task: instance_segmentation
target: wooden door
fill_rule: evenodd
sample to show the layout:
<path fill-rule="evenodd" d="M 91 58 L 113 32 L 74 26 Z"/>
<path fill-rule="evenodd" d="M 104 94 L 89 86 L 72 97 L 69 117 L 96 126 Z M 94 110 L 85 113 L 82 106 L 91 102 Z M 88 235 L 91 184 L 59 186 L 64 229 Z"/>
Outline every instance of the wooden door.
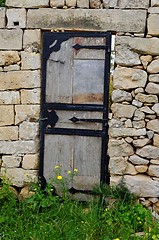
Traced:
<path fill-rule="evenodd" d="M 99 185 L 101 181 L 105 182 L 108 174 L 107 143 L 108 94 L 109 84 L 110 54 L 110 33 L 77 33 L 43 33 L 43 66 L 42 74 L 43 78 L 42 87 L 42 100 L 41 123 L 41 156 L 40 175 L 48 181 L 53 177 L 55 166 L 62 164 L 62 175 L 67 176 L 68 169 L 72 171 L 77 168 L 79 173 L 74 178 L 70 186 L 77 190 L 91 190 L 95 185 Z"/>

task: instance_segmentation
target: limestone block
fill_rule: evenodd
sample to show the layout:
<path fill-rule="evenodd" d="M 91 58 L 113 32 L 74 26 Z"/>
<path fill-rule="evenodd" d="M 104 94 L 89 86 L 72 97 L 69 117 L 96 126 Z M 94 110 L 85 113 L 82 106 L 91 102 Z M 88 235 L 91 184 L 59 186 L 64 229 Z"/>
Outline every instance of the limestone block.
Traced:
<path fill-rule="evenodd" d="M 135 99 L 141 102 L 146 103 L 157 103 L 158 101 L 158 99 L 156 95 L 148 95 L 140 93 L 138 93 L 135 97 Z"/>
<path fill-rule="evenodd" d="M 148 34 L 153 36 L 157 36 L 159 35 L 159 31 L 157 25 L 158 27 L 159 21 L 159 15 L 157 14 L 149 14 L 148 19 Z"/>
<path fill-rule="evenodd" d="M 19 126 L 19 138 L 23 140 L 29 140 L 33 139 L 33 140 L 37 138 L 39 135 L 39 123 L 29 122 L 26 121 L 22 122 Z"/>
<path fill-rule="evenodd" d="M 154 132 L 152 131 L 147 131 L 147 135 L 150 140 L 153 138 L 154 134 Z"/>
<path fill-rule="evenodd" d="M 159 133 L 159 120 L 157 119 L 153 119 L 155 120 L 150 120 L 147 124 L 147 129 L 151 130 L 155 132 Z"/>
<path fill-rule="evenodd" d="M 15 114 L 16 112 L 15 120 L 15 124 L 18 124 L 24 121 L 36 122 L 39 118 L 40 114 L 40 106 L 38 105 L 16 105 L 15 108 Z"/>
<path fill-rule="evenodd" d="M 12 140 L 18 140 L 18 127 L 16 126 L 9 126 L 5 127 L 0 127 L 0 141 L 3 140 L 7 140 L 5 141 Z"/>
<path fill-rule="evenodd" d="M 134 8 L 139 9 L 148 9 L 149 5 L 149 0 L 139 0 L 141 1 L 135 0 L 119 0 L 118 2 L 117 0 L 117 5 L 119 8 L 123 8 L 125 9 L 129 8 L 136 9 Z"/>
<path fill-rule="evenodd" d="M 159 74 L 153 74 L 149 75 L 149 81 L 152 82 L 159 83 Z"/>
<path fill-rule="evenodd" d="M 31 192 L 29 186 L 24 186 L 21 190 L 19 194 L 20 201 L 21 200 L 22 200 L 30 197 L 36 193 L 32 191 Z"/>
<path fill-rule="evenodd" d="M 10 7 L 29 8 L 38 8 L 45 7 L 49 7 L 49 0 L 19 0 L 21 1 L 17 0 L 6 0 L 6 6 Z"/>
<path fill-rule="evenodd" d="M 123 175 L 125 172 L 125 170 L 127 166 L 127 158 L 125 157 L 114 157 L 110 158 L 109 164 L 109 168 L 110 174 L 112 174 Z"/>
<path fill-rule="evenodd" d="M 34 29 L 36 30 L 26 30 L 24 31 L 23 40 L 23 47 L 24 49 L 29 47 L 29 46 L 34 44 L 37 43 L 35 44 L 40 45 L 41 39 L 41 31 L 38 29 Z"/>
<path fill-rule="evenodd" d="M 4 65 L 3 71 L 7 72 L 10 71 L 20 71 L 20 65 L 16 64 L 12 65 L 10 65 L 5 67 Z"/>
<path fill-rule="evenodd" d="M 152 61 L 152 57 L 153 56 L 149 55 L 144 56 L 144 55 L 140 57 L 140 59 L 144 67 L 144 69 L 147 69 L 147 65 Z"/>
<path fill-rule="evenodd" d="M 151 0 L 151 6 L 154 7 L 158 7 L 159 5 L 159 0 Z"/>
<path fill-rule="evenodd" d="M 20 104 L 20 95 L 18 91 L 1 91 L 0 94 L 0 104 L 4 104 L 2 105 L 9 104 Z"/>
<path fill-rule="evenodd" d="M 132 101 L 132 97 L 131 93 L 121 90 L 115 90 L 112 92 L 112 96 L 111 97 L 113 102 L 118 102 L 129 101 L 127 102 Z"/>
<path fill-rule="evenodd" d="M 159 157 L 159 148 L 154 146 L 148 145 L 144 146 L 143 148 L 139 149 L 137 149 L 136 154 L 144 158 L 155 159 Z"/>
<path fill-rule="evenodd" d="M 3 106 L 5 105 L 0 105 L 0 126 L 2 126 L 13 125 L 14 123 L 14 109 L 13 105 L 9 105 Z"/>
<path fill-rule="evenodd" d="M 0 28 L 5 28 L 5 8 L 0 7 Z"/>
<path fill-rule="evenodd" d="M 159 13 L 159 7 L 152 7 L 148 8 L 148 13 L 157 14 Z"/>
<path fill-rule="evenodd" d="M 9 168 L 5 171 L 4 169 L 2 173 L 8 178 L 9 178 L 12 184 L 13 185 L 18 187 L 22 187 L 29 183 L 30 182 L 37 182 L 38 178 L 38 171 L 36 170 L 25 170 L 21 168 Z"/>
<path fill-rule="evenodd" d="M 23 33 L 21 29 L 18 29 L 14 30 L 16 29 L 11 30 L 5 29 L 0 29 L 0 49 L 3 50 L 21 50 L 22 48 L 22 35 Z"/>
<path fill-rule="evenodd" d="M 38 143 L 35 141 L 0 141 L 0 154 L 15 154 L 13 155 L 22 154 L 32 154 L 37 153 L 38 149 Z"/>
<path fill-rule="evenodd" d="M 26 10 L 24 9 L 7 9 L 6 15 L 7 17 L 7 28 L 25 28 L 26 26 Z"/>
<path fill-rule="evenodd" d="M 159 59 L 155 59 L 157 60 L 153 60 L 148 66 L 147 69 L 148 73 L 152 73 L 151 74 L 155 73 L 159 73 Z"/>
<path fill-rule="evenodd" d="M 149 168 L 148 169 L 148 173 L 147 171 L 148 175 L 156 177 L 159 177 L 159 166 L 157 165 L 150 164 Z"/>
<path fill-rule="evenodd" d="M 80 8 L 89 8 L 89 0 L 77 0 L 77 7 Z"/>
<path fill-rule="evenodd" d="M 37 89 L 26 90 L 24 89 L 20 91 L 21 95 L 21 103 L 24 104 L 40 104 L 40 96 L 41 92 L 40 88 L 35 88 Z"/>
<path fill-rule="evenodd" d="M 159 159 L 154 159 L 150 160 L 150 163 L 152 164 L 159 165 Z"/>
<path fill-rule="evenodd" d="M 150 143 L 150 140 L 148 138 L 145 138 L 141 139 L 133 140 L 133 145 L 136 147 L 142 147 Z"/>
<path fill-rule="evenodd" d="M 147 114 L 155 114 L 155 112 L 154 111 L 149 108 L 151 107 L 146 106 L 142 106 L 144 107 L 140 108 L 140 112 L 141 111 Z"/>
<path fill-rule="evenodd" d="M 141 136 L 145 136 L 146 134 L 146 130 L 145 128 L 141 129 L 127 128 L 110 128 L 109 130 L 109 134 L 110 136 L 115 138 L 116 137 L 126 137 L 130 136 L 128 137 Z"/>
<path fill-rule="evenodd" d="M 148 165 L 149 164 L 149 160 L 142 158 L 136 155 L 133 155 L 129 157 L 129 160 L 132 164 L 137 165 Z"/>
<path fill-rule="evenodd" d="M 65 0 L 50 0 L 50 6 L 53 7 L 60 7 L 60 8 L 64 6 L 65 4 Z"/>
<path fill-rule="evenodd" d="M 115 117 L 124 118 L 129 118 L 133 117 L 133 115 L 135 111 L 137 108 L 134 106 L 130 105 L 126 105 L 117 103 L 113 103 L 111 107 L 112 113 L 113 113 Z"/>
<path fill-rule="evenodd" d="M 9 65 L 14 64 L 20 61 L 20 59 L 19 55 L 17 51 L 0 51 L 0 66 Z"/>
<path fill-rule="evenodd" d="M 90 0 L 90 8 L 91 8 L 95 9 L 100 8 L 101 4 L 101 0 Z"/>
<path fill-rule="evenodd" d="M 126 157 L 134 154 L 134 152 L 133 147 L 129 144 L 123 139 L 119 140 L 111 139 L 109 140 L 108 149 L 108 153 L 110 157 L 122 157 L 126 156 Z"/>
<path fill-rule="evenodd" d="M 154 134 L 153 141 L 153 145 L 157 147 L 159 147 L 159 134 Z"/>
<path fill-rule="evenodd" d="M 31 53 L 23 51 L 24 52 L 21 52 L 22 65 L 21 68 L 23 70 L 30 70 L 28 69 L 33 70 L 40 69 L 41 67 L 41 58 L 40 53 L 34 53 L 36 52 Z"/>
<path fill-rule="evenodd" d="M 139 120 L 141 121 L 133 121 L 132 123 L 134 128 L 137 129 L 145 128 L 145 121 L 143 120 Z"/>
<path fill-rule="evenodd" d="M 66 4 L 66 6 L 71 7 L 76 7 L 76 0 L 65 0 Z"/>
<path fill-rule="evenodd" d="M 132 128 L 132 121 L 129 119 L 128 118 L 125 122 L 125 128 Z"/>
<path fill-rule="evenodd" d="M 139 38 L 141 37 L 134 38 L 127 36 L 116 36 L 116 45 L 124 45 L 131 49 L 135 52 L 139 52 L 141 54 L 148 55 L 152 55 L 154 56 L 159 55 L 159 49 L 158 47 L 159 43 L 159 39 L 157 38 Z"/>
<path fill-rule="evenodd" d="M 133 120 L 137 120 L 135 121 L 141 120 L 145 118 L 145 114 L 141 111 L 137 109 L 134 113 L 134 117 Z"/>
<path fill-rule="evenodd" d="M 43 29 L 61 28 L 68 29 L 72 28 L 77 29 L 96 30 L 100 31 L 102 30 L 106 31 L 108 30 L 115 31 L 119 32 L 119 31 L 140 33 L 145 32 L 146 20 L 146 10 L 134 10 L 100 9 L 96 9 L 96 11 L 92 11 L 91 9 L 85 9 L 81 10 L 77 8 L 75 12 L 73 9 L 68 9 L 66 12 L 61 9 L 50 9 L 44 8 L 42 9 L 28 10 L 27 19 L 28 19 L 27 24 L 27 28 L 33 29 L 41 27 Z M 127 21 L 124 20 L 127 19 Z M 134 17 L 135 14 L 135 19 Z"/>
<path fill-rule="evenodd" d="M 128 162 L 127 165 L 125 172 L 125 174 L 136 175 L 138 173 L 137 170 L 136 170 L 134 165 Z"/>
<path fill-rule="evenodd" d="M 139 166 L 135 166 L 135 170 L 136 169 L 138 173 L 143 173 L 147 172 L 148 166 L 142 165 L 137 165 Z"/>
<path fill-rule="evenodd" d="M 29 71 L 25 70 L 27 71 L 22 71 L 4 72 L 0 72 L 0 89 L 3 90 L 8 90 L 13 89 L 13 90 L 17 89 L 26 88 L 33 88 L 40 87 L 41 83 L 41 80 L 40 71 L 37 70 L 33 71 Z"/>
<path fill-rule="evenodd" d="M 7 155 L 5 156 L 6 155 L 2 156 L 2 167 L 7 168 L 14 168 L 18 167 L 16 168 L 20 167 L 20 164 L 22 160 L 22 157 L 18 156 L 13 156 Z"/>
<path fill-rule="evenodd" d="M 139 197 L 159 197 L 159 182 L 153 180 L 148 176 L 141 174 L 136 175 L 138 176 L 130 176 L 126 175 L 124 178 L 127 186 L 130 191 Z"/>
<path fill-rule="evenodd" d="M 119 45 L 121 46 L 116 46 L 116 52 L 115 61 L 117 65 L 126 66 L 132 66 L 141 64 L 140 57 L 139 59 L 139 54 L 135 52 L 134 52 L 130 49 L 127 47 L 123 45 Z"/>
<path fill-rule="evenodd" d="M 31 169 L 35 170 L 38 169 L 39 159 L 39 155 L 37 154 L 29 154 L 27 155 L 26 155 L 23 157 L 22 168 L 27 169 Z"/>
<path fill-rule="evenodd" d="M 145 87 L 147 79 L 147 73 L 143 70 L 136 69 L 123 67 L 121 68 L 116 68 L 113 75 L 113 85 L 115 89 L 133 89 L 141 87 Z"/>
<path fill-rule="evenodd" d="M 158 103 L 154 104 L 154 106 L 152 108 L 153 111 L 158 115 L 159 115 L 159 103 Z"/>

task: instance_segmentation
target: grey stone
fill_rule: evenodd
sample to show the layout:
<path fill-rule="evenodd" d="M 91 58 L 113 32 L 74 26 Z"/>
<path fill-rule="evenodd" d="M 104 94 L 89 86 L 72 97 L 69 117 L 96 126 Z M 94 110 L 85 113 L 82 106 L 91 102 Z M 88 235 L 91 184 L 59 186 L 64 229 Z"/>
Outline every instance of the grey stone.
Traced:
<path fill-rule="evenodd" d="M 123 122 L 116 119 L 111 119 L 109 122 L 109 126 L 110 128 L 115 127 L 113 128 L 123 127 L 124 125 L 124 123 Z"/>
<path fill-rule="evenodd" d="M 137 149 L 136 154 L 144 158 L 155 159 L 158 157 L 159 157 L 159 148 L 154 146 L 148 145 L 144 146 L 143 148 L 139 149 Z"/>
<path fill-rule="evenodd" d="M 159 7 L 152 7 L 148 8 L 148 13 L 157 14 L 159 13 Z"/>
<path fill-rule="evenodd" d="M 48 7 L 49 5 L 49 0 L 19 0 L 21 1 L 17 0 L 6 0 L 6 6 L 10 7 L 29 8 L 35 8 L 44 7 Z"/>
<path fill-rule="evenodd" d="M 71 7 L 76 7 L 76 0 L 65 0 L 66 6 Z"/>
<path fill-rule="evenodd" d="M 152 56 L 150 55 L 144 55 L 140 57 L 140 59 L 144 67 L 144 69 L 147 69 L 147 65 L 152 61 Z"/>
<path fill-rule="evenodd" d="M 115 117 L 124 118 L 131 118 L 133 115 L 136 109 L 136 107 L 131 105 L 126 105 L 117 103 L 113 103 L 111 107 L 111 109 Z"/>
<path fill-rule="evenodd" d="M 123 139 L 119 140 L 111 139 L 109 141 L 108 153 L 110 157 L 122 157 L 126 156 L 126 157 L 134 154 L 134 152 L 133 147 L 129 144 Z"/>
<path fill-rule="evenodd" d="M 7 9 L 6 15 L 7 17 L 7 28 L 25 28 L 26 26 L 26 10 L 22 8 L 23 9 Z"/>
<path fill-rule="evenodd" d="M 150 164 L 149 168 L 148 169 L 148 173 L 147 171 L 148 175 L 156 177 L 159 177 L 159 166 L 157 165 Z"/>
<path fill-rule="evenodd" d="M 140 108 L 141 106 L 142 108 L 143 103 L 134 99 L 132 102 L 132 106 L 133 105 Z"/>
<path fill-rule="evenodd" d="M 126 184 L 129 190 L 133 193 L 139 197 L 159 197 L 159 182 L 156 181 L 151 179 L 151 178 L 147 176 L 142 174 L 138 174 L 137 176 L 131 176 L 127 175 L 124 177 L 125 181 Z"/>
<path fill-rule="evenodd" d="M 18 91 L 1 91 L 0 94 L 0 104 L 5 104 L 3 105 L 8 104 L 20 104 L 20 95 Z"/>
<path fill-rule="evenodd" d="M 117 36 L 116 39 L 116 45 L 121 45 L 121 44 L 126 46 L 133 50 L 135 52 L 140 52 L 138 53 L 142 54 L 155 55 L 153 56 L 159 55 L 159 49 L 158 47 L 159 43 L 159 39 L 157 38 L 134 38 L 127 36 Z"/>
<path fill-rule="evenodd" d="M 115 138 L 116 137 L 126 137 L 130 136 L 128 137 L 141 136 L 145 136 L 146 134 L 146 130 L 145 128 L 141 129 L 129 128 L 110 128 L 109 130 L 109 134 L 110 136 Z"/>
<path fill-rule="evenodd" d="M 155 120 L 150 120 L 147 124 L 147 129 L 151 130 L 155 132 L 159 133 L 159 120 L 157 119 L 153 119 Z"/>
<path fill-rule="evenodd" d="M 50 6 L 53 7 L 63 7 L 65 4 L 65 0 L 50 0 Z"/>
<path fill-rule="evenodd" d="M 143 106 L 145 107 L 140 108 L 140 112 L 141 111 L 147 114 L 154 114 L 156 113 L 147 106 Z"/>
<path fill-rule="evenodd" d="M 156 95 L 148 95 L 140 93 L 138 93 L 135 97 L 135 99 L 141 102 L 146 103 L 157 103 L 158 101 L 158 99 Z"/>
<path fill-rule="evenodd" d="M 82 8 L 89 8 L 89 0 L 77 0 L 77 7 Z"/>
<path fill-rule="evenodd" d="M 143 120 L 145 118 L 145 114 L 141 111 L 137 109 L 134 114 L 134 116 L 133 120 L 138 121 L 139 120 Z"/>
<path fill-rule="evenodd" d="M 149 82 L 145 90 L 145 91 L 150 94 L 155 94 L 159 95 L 159 84 L 153 83 L 154 82 L 150 82 L 150 84 Z"/>
<path fill-rule="evenodd" d="M 0 28 L 5 28 L 5 8 L 0 7 Z"/>
<path fill-rule="evenodd" d="M 156 114 L 159 115 L 159 103 L 156 103 L 152 108 L 153 112 L 154 110 Z"/>
<path fill-rule="evenodd" d="M 20 167 L 20 164 L 22 160 L 22 157 L 18 156 L 11 156 L 7 155 L 5 156 L 6 155 L 2 156 L 2 167 L 7 168 L 13 168 Z"/>
<path fill-rule="evenodd" d="M 132 121 L 129 119 L 128 118 L 125 122 L 125 127 L 128 128 L 132 128 Z"/>
<path fill-rule="evenodd" d="M 136 155 L 131 156 L 129 157 L 129 161 L 135 165 L 145 165 L 149 164 L 149 160 L 142 158 Z"/>
<path fill-rule="evenodd" d="M 119 6 L 119 8 L 130 9 L 128 8 L 136 9 L 134 8 L 139 9 L 147 9 L 149 6 L 149 1 L 147 0 L 139 0 L 141 1 L 135 0 L 120 0 L 118 1 L 117 2 L 117 6 Z"/>
<path fill-rule="evenodd" d="M 40 53 L 30 53 L 23 51 L 21 53 L 22 64 L 21 67 L 22 70 L 30 70 L 28 69 L 33 70 L 40 69 L 41 67 L 41 60 Z"/>
<path fill-rule="evenodd" d="M 158 27 L 159 21 L 159 15 L 157 14 L 149 14 L 148 19 L 148 34 L 153 36 L 157 36 L 159 35 L 159 31 L 157 25 Z"/>
<path fill-rule="evenodd" d="M 143 120 L 139 120 L 141 121 L 133 121 L 132 123 L 134 128 L 137 129 L 145 128 L 145 121 Z"/>
<path fill-rule="evenodd" d="M 28 18 L 27 24 L 27 28 L 39 28 L 39 25 L 43 29 L 61 28 L 68 29 L 81 29 L 98 30 L 98 31 L 102 30 L 106 31 L 109 30 L 113 31 L 140 32 L 145 32 L 146 16 L 146 10 L 127 10 L 105 9 L 97 9 L 95 12 L 90 9 L 85 9 L 81 10 L 77 8 L 75 12 L 73 9 L 69 9 L 66 11 L 59 9 L 50 9 L 44 8 L 42 9 L 28 10 L 27 18 Z M 134 19 L 134 13 L 136 17 Z M 127 19 L 127 21 L 124 20 Z"/>
<path fill-rule="evenodd" d="M 125 172 L 125 170 L 127 166 L 127 158 L 125 157 L 112 157 L 114 158 L 110 158 L 109 165 L 110 174 L 112 174 L 123 175 Z"/>
<path fill-rule="evenodd" d="M 132 66 L 141 64 L 140 57 L 139 59 L 139 54 L 135 52 L 132 51 L 132 50 L 125 46 L 124 46 L 121 45 L 116 47 L 116 53 L 115 60 L 116 64 L 123 66 Z"/>
<path fill-rule="evenodd" d="M 153 60 L 148 66 L 147 69 L 148 73 L 152 74 L 155 73 L 159 73 L 159 59 L 155 59 L 157 60 Z"/>
<path fill-rule="evenodd" d="M 150 143 L 150 139 L 146 138 L 142 139 L 133 140 L 133 145 L 136 147 L 142 147 Z"/>
<path fill-rule="evenodd" d="M 19 139 L 26 140 L 35 140 L 39 135 L 39 123 L 29 122 L 26 121 L 22 122 L 19 126 Z"/>
<path fill-rule="evenodd" d="M 159 147 L 159 134 L 154 134 L 153 141 L 153 145 L 157 147 Z"/>
<path fill-rule="evenodd" d="M 151 6 L 154 7 L 158 7 L 159 5 L 159 0 L 151 0 Z"/>
<path fill-rule="evenodd" d="M 152 74 L 150 75 L 149 76 L 149 80 L 150 82 L 154 82 L 159 83 L 159 74 Z"/>
<path fill-rule="evenodd" d="M 154 132 L 152 131 L 147 131 L 147 135 L 149 139 L 152 139 L 154 135 Z"/>
<path fill-rule="evenodd" d="M 21 29 L 12 30 L 4 29 L 0 29 L 0 49 L 3 50 L 21 50 L 22 48 L 22 35 L 23 33 Z"/>
<path fill-rule="evenodd" d="M 144 89 L 142 88 L 138 88 L 134 90 L 135 94 L 140 93 L 144 93 Z"/>
<path fill-rule="evenodd" d="M 129 101 L 127 102 L 132 101 L 132 97 L 131 93 L 127 92 L 123 90 L 115 90 L 112 92 L 112 96 L 111 97 L 113 102 L 118 102 Z"/>
<path fill-rule="evenodd" d="M 147 73 L 144 71 L 139 69 L 135 69 L 131 68 L 122 67 L 120 68 L 116 68 L 113 75 L 113 85 L 115 89 L 125 89 L 123 90 L 129 89 L 133 89 L 141 87 L 145 87 L 147 80 Z"/>

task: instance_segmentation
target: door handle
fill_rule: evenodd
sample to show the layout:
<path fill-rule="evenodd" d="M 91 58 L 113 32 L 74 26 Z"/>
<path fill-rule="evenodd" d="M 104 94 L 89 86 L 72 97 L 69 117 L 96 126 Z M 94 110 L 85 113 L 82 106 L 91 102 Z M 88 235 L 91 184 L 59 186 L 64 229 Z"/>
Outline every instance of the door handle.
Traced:
<path fill-rule="evenodd" d="M 85 122 L 100 123 L 106 123 L 106 119 L 92 119 L 78 118 L 74 116 L 75 117 L 70 118 L 69 120 L 73 122 L 73 123 L 80 122 Z"/>

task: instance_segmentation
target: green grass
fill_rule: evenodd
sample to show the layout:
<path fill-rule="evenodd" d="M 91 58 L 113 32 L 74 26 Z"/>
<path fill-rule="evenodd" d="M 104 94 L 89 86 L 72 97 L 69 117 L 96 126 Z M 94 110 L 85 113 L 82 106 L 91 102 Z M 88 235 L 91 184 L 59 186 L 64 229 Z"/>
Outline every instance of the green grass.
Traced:
<path fill-rule="evenodd" d="M 5 0 L 0 0 L 0 7 L 4 7 L 5 5 Z"/>
<path fill-rule="evenodd" d="M 98 197 L 93 201 L 86 203 L 82 203 L 68 199 L 67 197 L 63 198 L 53 195 L 53 190 L 51 186 L 47 186 L 46 191 L 42 191 L 39 186 L 36 186 L 36 193 L 31 197 L 20 202 L 9 189 L 7 184 L 3 183 L 0 189 L 0 239 L 3 240 L 70 240 L 111 240 L 115 239 L 120 240 L 133 240 L 138 239 L 151 240 L 155 240 L 159 239 L 157 235 L 159 232 L 159 224 L 153 221 L 150 212 L 141 205 L 136 203 L 134 198 L 123 185 L 116 188 L 110 188 L 106 186 L 97 189 L 95 193 Z M 140 232 L 144 233 L 143 237 L 135 236 L 134 234 Z"/>

